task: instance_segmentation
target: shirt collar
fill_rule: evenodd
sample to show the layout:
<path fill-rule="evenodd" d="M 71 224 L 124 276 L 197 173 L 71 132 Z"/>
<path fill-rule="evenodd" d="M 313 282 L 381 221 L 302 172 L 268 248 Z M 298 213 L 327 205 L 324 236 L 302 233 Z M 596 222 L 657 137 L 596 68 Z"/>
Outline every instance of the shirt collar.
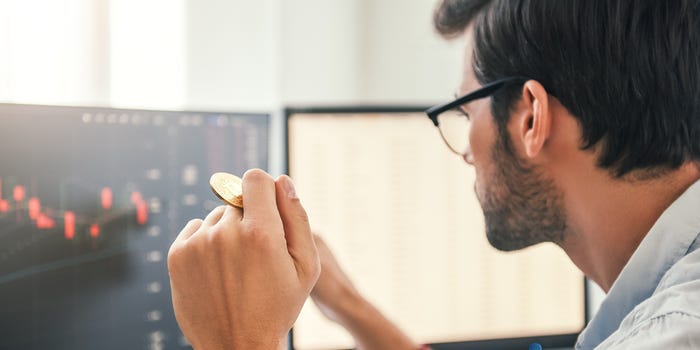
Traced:
<path fill-rule="evenodd" d="M 662 214 L 642 241 L 627 263 L 614 283 L 596 315 L 580 335 L 577 344 L 577 349 L 592 349 L 612 334 L 619 326 L 625 316 L 637 305 L 651 296 L 655 290 L 664 274 L 679 260 L 688 253 L 689 249 L 700 233 L 700 216 L 697 211 L 700 206 L 700 179 L 691 186 L 668 208 Z"/>

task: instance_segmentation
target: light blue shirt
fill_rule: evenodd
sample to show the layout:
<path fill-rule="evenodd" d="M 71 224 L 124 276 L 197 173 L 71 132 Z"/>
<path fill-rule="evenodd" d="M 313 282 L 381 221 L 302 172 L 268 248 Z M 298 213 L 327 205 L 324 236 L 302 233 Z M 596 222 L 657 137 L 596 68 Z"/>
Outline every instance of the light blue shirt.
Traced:
<path fill-rule="evenodd" d="M 576 346 L 576 350 L 641 349 L 700 349 L 700 180 L 693 185 L 662 214 L 632 256 L 614 283 L 596 315 L 580 335 Z"/>

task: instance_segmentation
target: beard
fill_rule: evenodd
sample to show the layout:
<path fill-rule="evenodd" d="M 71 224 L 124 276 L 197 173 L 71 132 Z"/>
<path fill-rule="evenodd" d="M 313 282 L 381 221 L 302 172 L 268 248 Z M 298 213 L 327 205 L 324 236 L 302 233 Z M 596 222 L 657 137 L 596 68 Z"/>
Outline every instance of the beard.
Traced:
<path fill-rule="evenodd" d="M 492 246 L 501 251 L 512 251 L 522 249 L 543 242 L 552 242 L 560 245 L 564 240 L 567 227 L 561 191 L 556 188 L 553 182 L 534 166 L 528 164 L 517 156 L 510 144 L 508 134 L 502 131 L 492 149 L 492 157 L 495 167 L 479 198 L 484 213 L 487 239 Z"/>

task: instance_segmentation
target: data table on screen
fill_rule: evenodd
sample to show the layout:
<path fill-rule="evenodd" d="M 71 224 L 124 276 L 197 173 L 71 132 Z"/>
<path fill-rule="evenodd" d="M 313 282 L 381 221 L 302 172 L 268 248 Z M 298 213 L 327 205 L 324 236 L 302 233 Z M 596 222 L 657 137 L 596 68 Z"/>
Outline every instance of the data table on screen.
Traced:
<path fill-rule="evenodd" d="M 490 246 L 485 235 L 483 214 L 474 191 L 475 173 L 461 158 L 449 152 L 432 123 L 423 113 L 302 113 L 288 115 L 289 169 L 312 225 L 324 238 L 361 293 L 413 338 L 424 343 L 436 343 L 577 333 L 583 328 L 585 320 L 583 276 L 560 249 L 552 244 L 541 244 L 519 252 L 501 253 Z M 295 349 L 346 349 L 355 346 L 349 334 L 323 317 L 310 300 L 305 306 L 295 326 L 293 336 Z"/>

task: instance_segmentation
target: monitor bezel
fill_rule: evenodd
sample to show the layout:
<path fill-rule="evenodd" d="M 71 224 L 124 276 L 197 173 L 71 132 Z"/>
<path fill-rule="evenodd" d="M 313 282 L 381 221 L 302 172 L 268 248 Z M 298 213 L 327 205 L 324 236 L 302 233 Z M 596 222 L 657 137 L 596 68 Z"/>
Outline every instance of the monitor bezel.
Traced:
<path fill-rule="evenodd" d="M 131 112 L 158 113 L 165 113 L 180 114 L 184 113 L 191 114 L 224 114 L 234 116 L 244 116 L 263 117 L 267 118 L 268 125 L 272 123 L 272 112 L 254 111 L 256 110 L 246 111 L 235 111 L 219 109 L 214 109 L 210 110 L 206 109 L 202 110 L 198 109 L 158 109 L 123 107 L 119 107 L 95 105 L 71 105 L 49 104 L 36 104 L 10 103 L 0 102 L 0 108 L 17 108 L 18 111 L 25 112 L 30 112 L 30 109 L 63 109 L 67 111 L 93 111 L 116 112 L 120 111 Z M 33 113 L 35 110 L 31 110 Z"/>
<path fill-rule="evenodd" d="M 523 337 L 499 338 L 438 343 L 429 344 L 433 350 L 485 350 L 508 349 L 525 349 L 535 342 L 546 348 L 574 347 L 578 336 L 590 319 L 589 310 L 589 292 L 587 286 L 587 278 L 583 277 L 581 283 L 584 293 L 584 301 L 582 305 L 584 313 L 584 326 L 579 332 L 563 334 L 547 334 Z M 327 106 L 287 107 L 283 109 L 283 121 L 284 173 L 290 174 L 289 127 L 290 119 L 296 114 L 337 114 L 343 117 L 348 117 L 354 114 L 369 113 L 422 113 L 431 106 L 417 105 L 347 105 L 343 106 Z M 289 334 L 289 349 L 294 350 L 294 333 L 293 328 Z M 335 349 L 339 350 L 351 350 L 349 349 Z"/>

